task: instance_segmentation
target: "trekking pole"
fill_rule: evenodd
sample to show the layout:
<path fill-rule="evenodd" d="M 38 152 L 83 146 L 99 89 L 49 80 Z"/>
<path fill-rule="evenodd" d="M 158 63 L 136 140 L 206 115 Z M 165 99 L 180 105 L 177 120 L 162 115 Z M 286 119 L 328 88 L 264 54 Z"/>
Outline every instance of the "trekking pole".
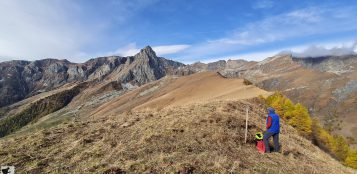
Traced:
<path fill-rule="evenodd" d="M 246 120 L 245 133 L 245 143 L 247 143 L 247 136 L 248 122 L 248 114 L 249 106 L 247 106 L 246 109 Z"/>

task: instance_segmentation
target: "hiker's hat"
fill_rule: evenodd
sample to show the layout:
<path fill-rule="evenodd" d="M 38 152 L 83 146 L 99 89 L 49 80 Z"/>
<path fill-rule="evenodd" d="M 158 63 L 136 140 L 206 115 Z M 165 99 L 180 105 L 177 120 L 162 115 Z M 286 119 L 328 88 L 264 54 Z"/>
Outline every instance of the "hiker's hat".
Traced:
<path fill-rule="evenodd" d="M 275 109 L 271 107 L 269 107 L 266 109 L 270 112 L 275 112 Z"/>

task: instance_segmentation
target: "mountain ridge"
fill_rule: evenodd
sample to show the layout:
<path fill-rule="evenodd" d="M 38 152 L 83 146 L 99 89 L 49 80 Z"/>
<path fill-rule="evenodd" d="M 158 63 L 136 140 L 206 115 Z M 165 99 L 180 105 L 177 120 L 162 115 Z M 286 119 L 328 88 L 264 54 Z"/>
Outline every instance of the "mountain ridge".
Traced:
<path fill-rule="evenodd" d="M 52 90 L 66 84 L 76 82 L 96 80 L 102 81 L 105 78 L 112 72 L 127 71 L 120 76 L 114 76 L 117 78 L 110 80 L 121 81 L 124 83 L 131 82 L 136 85 L 141 85 L 149 81 L 156 80 L 168 74 L 175 73 L 180 74 L 173 70 L 185 65 L 184 64 L 163 58 L 158 58 L 149 45 L 140 51 L 137 55 L 125 57 L 116 56 L 102 57 L 91 59 L 83 63 L 72 63 L 67 60 L 49 59 L 45 59 L 33 61 L 24 61 L 22 60 L 8 61 L 0 63 L 0 107 L 5 106 L 42 92 Z M 131 66 L 134 70 L 128 70 Z"/>
<path fill-rule="evenodd" d="M 298 58 L 294 57 L 290 54 L 283 54 L 267 58 L 262 61 L 254 63 L 249 67 L 230 69 L 226 68 L 218 72 L 224 76 L 230 78 L 245 78 L 261 88 L 270 91 L 281 91 L 295 102 L 300 102 L 309 108 L 309 112 L 320 120 L 326 127 L 330 127 L 333 132 L 352 138 L 357 139 L 357 129 L 356 125 L 357 111 L 357 55 L 332 56 L 328 56 L 313 58 L 309 57 L 305 58 Z"/>

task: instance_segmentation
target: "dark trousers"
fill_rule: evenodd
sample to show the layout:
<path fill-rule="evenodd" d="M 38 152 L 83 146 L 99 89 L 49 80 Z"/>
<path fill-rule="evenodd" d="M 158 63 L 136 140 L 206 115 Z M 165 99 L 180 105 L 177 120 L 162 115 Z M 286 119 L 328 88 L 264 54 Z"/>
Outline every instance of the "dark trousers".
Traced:
<path fill-rule="evenodd" d="M 266 153 L 270 153 L 269 139 L 272 135 L 273 136 L 274 146 L 274 152 L 278 152 L 279 150 L 279 133 L 277 133 L 265 132 L 263 138 L 265 147 L 265 151 Z"/>

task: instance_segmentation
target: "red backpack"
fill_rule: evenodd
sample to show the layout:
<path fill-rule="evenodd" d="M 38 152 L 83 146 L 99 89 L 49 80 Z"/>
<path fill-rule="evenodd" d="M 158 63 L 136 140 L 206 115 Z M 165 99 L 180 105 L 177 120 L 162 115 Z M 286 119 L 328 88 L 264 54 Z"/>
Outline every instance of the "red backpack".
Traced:
<path fill-rule="evenodd" d="M 264 141 L 263 140 L 259 140 L 256 142 L 256 146 L 259 152 L 261 153 L 265 153 L 265 148 Z"/>
<path fill-rule="evenodd" d="M 256 141 L 256 146 L 259 152 L 261 153 L 265 153 L 265 145 L 263 139 L 263 134 L 261 132 L 257 132 L 259 133 L 256 133 L 255 137 Z"/>

